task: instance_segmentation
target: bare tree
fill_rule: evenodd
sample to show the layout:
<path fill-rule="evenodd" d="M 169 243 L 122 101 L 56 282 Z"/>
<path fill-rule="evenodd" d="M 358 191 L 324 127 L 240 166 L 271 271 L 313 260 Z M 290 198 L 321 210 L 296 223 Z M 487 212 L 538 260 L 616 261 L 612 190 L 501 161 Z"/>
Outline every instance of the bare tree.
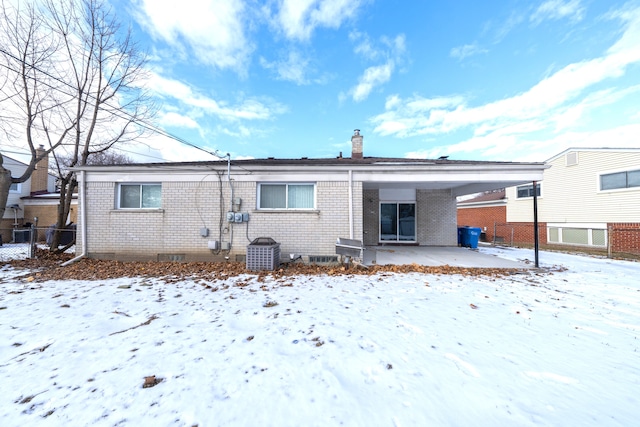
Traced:
<path fill-rule="evenodd" d="M 93 154 L 87 158 L 86 165 L 124 165 L 137 163 L 131 158 L 124 154 L 110 150 Z M 58 155 L 56 158 L 56 164 L 50 169 L 50 173 L 57 176 L 61 176 L 60 169 L 63 175 L 67 173 L 73 162 L 73 159 L 71 155 Z"/>
<path fill-rule="evenodd" d="M 0 219 L 4 213 L 9 190 L 11 184 L 25 182 L 31 175 L 37 163 L 54 149 L 61 146 L 68 134 L 75 125 L 55 116 L 61 112 L 72 98 L 62 96 L 60 84 L 47 70 L 53 70 L 53 58 L 60 46 L 56 37 L 44 18 L 32 3 L 14 7 L 2 0 L 2 17 L 0 21 L 0 80 L 0 127 L 6 139 L 19 139 L 24 141 L 31 155 L 28 166 L 20 176 L 12 177 L 10 171 L 3 167 L 3 158 L 0 152 Z M 40 155 L 36 150 L 43 133 L 51 133 L 50 144 Z M 52 120 L 48 128 L 45 120 Z"/>
<path fill-rule="evenodd" d="M 21 26 L 11 25 L 12 20 L 5 11 L 4 36 L 16 44 L 10 52 L 2 52 L 11 66 L 5 68 L 15 84 L 3 86 L 0 101 L 12 103 L 23 126 L 27 142 L 33 154 L 28 175 L 21 181 L 11 178 L 11 182 L 24 182 L 36 164 L 34 133 L 43 140 L 48 153 L 53 153 L 60 185 L 60 195 L 56 228 L 61 230 L 66 224 L 73 194 L 77 188 L 76 175 L 70 168 L 89 164 L 91 157 L 105 152 L 118 144 L 124 144 L 140 137 L 145 128 L 137 125 L 151 118 L 154 110 L 139 83 L 145 78 L 146 55 L 140 51 L 131 36 L 131 29 L 122 29 L 111 8 L 102 0 L 43 0 L 41 9 L 12 10 L 3 2 L 4 11 L 8 10 L 23 22 Z M 52 238 L 51 249 L 58 249 L 59 233 Z M 35 36 L 30 36 L 27 30 L 32 28 Z M 13 51 L 30 53 L 18 55 Z M 41 57 L 42 63 L 33 62 Z M 35 53 L 47 51 L 39 56 Z"/>

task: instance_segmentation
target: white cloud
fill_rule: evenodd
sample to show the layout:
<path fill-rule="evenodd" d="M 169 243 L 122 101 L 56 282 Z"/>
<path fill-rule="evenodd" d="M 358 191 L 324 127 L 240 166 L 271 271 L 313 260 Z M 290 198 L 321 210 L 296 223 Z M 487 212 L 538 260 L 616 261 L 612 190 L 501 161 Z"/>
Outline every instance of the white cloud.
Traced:
<path fill-rule="evenodd" d="M 374 88 L 390 80 L 392 74 L 394 69 L 394 64 L 392 60 L 382 65 L 367 68 L 360 78 L 358 83 L 351 91 L 352 97 L 354 101 L 359 102 L 365 100 Z"/>
<path fill-rule="evenodd" d="M 366 68 L 363 73 L 359 78 L 357 84 L 347 92 L 355 102 L 360 102 L 366 99 L 375 88 L 382 85 L 390 80 L 398 62 L 402 62 L 406 49 L 405 38 L 404 34 L 399 35 L 394 38 L 384 36 L 380 38 L 379 46 L 374 46 L 366 34 L 353 32 L 350 36 L 351 41 L 357 44 L 354 49 L 354 53 L 362 55 L 368 60 L 376 59 L 381 57 L 385 59 L 384 63 Z M 343 92 L 340 96 L 341 100 L 346 96 Z"/>
<path fill-rule="evenodd" d="M 489 22 L 487 23 L 483 33 L 493 32 L 493 43 L 498 43 L 502 41 L 510 32 L 524 21 L 525 17 L 522 13 L 517 11 L 513 11 L 510 15 L 508 19 L 502 23 L 496 26 Z"/>
<path fill-rule="evenodd" d="M 147 86 L 152 91 L 157 95 L 166 99 L 169 98 L 177 101 L 184 106 L 196 109 L 199 113 L 204 114 L 211 115 L 224 120 L 236 120 L 240 119 L 249 120 L 266 120 L 283 113 L 286 109 L 277 102 L 266 102 L 254 98 L 244 99 L 234 105 L 230 105 L 225 101 L 216 100 L 194 92 L 189 86 L 181 82 L 174 80 L 165 78 L 155 73 L 151 73 Z"/>
<path fill-rule="evenodd" d="M 140 0 L 136 2 L 137 8 L 136 15 L 141 24 L 150 32 L 154 38 L 164 40 L 174 49 L 191 52 L 194 58 L 204 63 L 220 68 L 230 68 L 243 72 L 253 48 L 247 39 L 244 28 L 244 21 L 248 13 L 243 1 L 211 0 L 206 1 L 196 0 L 183 0 L 179 1 L 165 0 Z"/>
<path fill-rule="evenodd" d="M 294 50 L 290 50 L 286 58 L 277 61 L 271 62 L 263 57 L 260 58 L 260 63 L 263 68 L 276 72 L 277 79 L 292 82 L 298 85 L 304 85 L 310 82 L 307 76 L 310 61 L 299 52 Z"/>
<path fill-rule="evenodd" d="M 308 40 L 316 28 L 339 28 L 343 22 L 354 17 L 358 9 L 363 2 L 362 0 L 278 0 L 273 3 L 275 11 L 265 6 L 266 13 L 271 21 L 272 27 L 283 33 L 289 39 L 304 41 Z"/>
<path fill-rule="evenodd" d="M 603 103 L 612 103 L 626 89 L 618 89 L 600 93 L 596 103 L 595 95 L 588 95 L 594 86 L 622 76 L 630 65 L 640 63 L 640 8 L 614 16 L 625 21 L 621 37 L 603 56 L 571 64 L 545 78 L 525 92 L 510 97 L 474 107 L 468 105 L 468 101 L 463 97 L 437 98 L 433 99 L 416 96 L 405 99 L 394 97 L 392 103 L 388 100 L 385 112 L 370 119 L 375 126 L 374 132 L 383 135 L 395 135 L 401 137 L 442 134 L 463 129 L 472 128 L 478 137 L 492 133 L 499 129 L 508 130 L 507 134 L 526 133 L 539 128 L 563 127 L 563 123 L 554 121 L 554 117 L 564 117 L 569 124 L 572 113 L 576 117 L 583 114 L 576 109 L 591 109 Z"/>
<path fill-rule="evenodd" d="M 538 7 L 530 17 L 530 21 L 536 26 L 545 20 L 557 20 L 567 18 L 572 21 L 579 21 L 583 19 L 585 13 L 585 9 L 582 5 L 580 0 L 546 0 Z"/>
<path fill-rule="evenodd" d="M 488 50 L 480 47 L 476 42 L 472 44 L 468 44 L 452 48 L 450 52 L 450 56 L 457 59 L 462 60 L 468 57 L 480 54 L 488 53 Z"/>
<path fill-rule="evenodd" d="M 632 101 L 640 92 L 640 85 L 629 85 L 619 78 L 630 72 L 629 67 L 640 65 L 640 8 L 627 9 L 608 15 L 622 22 L 620 37 L 602 56 L 571 64 L 549 75 L 527 90 L 510 97 L 475 106 L 470 105 L 471 100 L 463 96 L 428 98 L 417 95 L 406 98 L 394 95 L 387 98 L 384 112 L 371 118 L 375 134 L 401 137 L 430 136 L 436 138 L 456 131 L 465 139 L 453 145 L 431 147 L 422 151 L 413 151 L 406 154 L 411 157 L 428 157 L 478 152 L 483 156 L 497 160 L 543 161 L 568 147 L 600 147 L 604 146 L 627 147 L 639 146 L 637 136 L 640 129 Z M 618 113 L 610 123 L 598 115 L 614 107 Z"/>
<path fill-rule="evenodd" d="M 231 136 L 235 138 L 246 139 L 250 138 L 252 136 L 252 132 L 251 131 L 248 127 L 244 126 L 238 126 L 237 129 L 230 129 L 227 127 L 221 128 L 221 133 Z"/>
<path fill-rule="evenodd" d="M 179 127 L 195 129 L 199 129 L 199 125 L 195 120 L 190 117 L 174 112 L 163 112 L 159 115 L 158 122 L 164 127 Z"/>
<path fill-rule="evenodd" d="M 429 150 L 407 153 L 406 157 L 430 158 L 444 154 L 460 158 L 462 154 L 481 150 L 484 156 L 493 160 L 542 162 L 569 148 L 638 148 L 637 136 L 640 132 L 640 124 L 627 124 L 606 129 L 593 131 L 580 131 L 566 132 L 551 136 L 537 137 L 529 137 L 525 142 L 515 135 L 491 134 L 479 137 L 473 137 L 454 145 L 434 147 Z M 526 145 L 526 149 L 515 149 L 520 145 Z"/>
<path fill-rule="evenodd" d="M 374 48 L 374 47 L 368 35 L 361 32 L 353 31 L 349 33 L 349 38 L 355 45 L 354 49 L 354 53 L 363 57 L 370 60 L 374 60 L 378 59 L 383 52 L 378 49 Z"/>

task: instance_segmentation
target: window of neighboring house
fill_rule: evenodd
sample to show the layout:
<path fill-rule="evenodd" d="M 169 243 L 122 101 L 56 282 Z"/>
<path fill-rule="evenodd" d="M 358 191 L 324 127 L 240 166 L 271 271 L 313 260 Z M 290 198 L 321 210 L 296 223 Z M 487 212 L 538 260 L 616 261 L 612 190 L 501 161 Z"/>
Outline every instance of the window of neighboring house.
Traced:
<path fill-rule="evenodd" d="M 9 191 L 12 192 L 20 193 L 21 191 L 21 183 L 12 183 L 10 186 L 10 187 Z"/>
<path fill-rule="evenodd" d="M 258 197 L 258 209 L 314 209 L 315 205 L 315 184 L 294 183 L 296 184 L 259 184 L 258 189 L 259 192 Z"/>
<path fill-rule="evenodd" d="M 640 187 L 640 170 L 636 170 L 632 171 L 626 171 L 600 175 L 600 189 L 603 190 L 622 189 L 627 188 Z"/>
<path fill-rule="evenodd" d="M 517 198 L 525 198 L 532 197 L 534 196 L 533 189 L 533 183 L 528 185 L 519 186 L 516 188 L 517 192 Z M 540 188 L 540 183 L 536 183 L 536 197 L 540 197 L 541 193 Z"/>
<path fill-rule="evenodd" d="M 118 209 L 156 209 L 161 207 L 161 184 L 120 184 L 118 191 Z"/>

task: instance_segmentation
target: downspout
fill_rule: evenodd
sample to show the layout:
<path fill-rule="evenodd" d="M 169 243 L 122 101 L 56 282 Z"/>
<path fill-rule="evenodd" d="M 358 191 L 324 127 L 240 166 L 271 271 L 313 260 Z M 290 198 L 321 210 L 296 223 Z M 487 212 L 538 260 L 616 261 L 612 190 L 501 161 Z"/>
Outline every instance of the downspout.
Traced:
<path fill-rule="evenodd" d="M 233 212 L 233 207 L 234 191 L 231 180 L 230 175 L 230 153 L 227 153 L 227 160 L 228 162 L 227 167 L 227 171 L 228 183 L 230 190 L 230 212 Z M 228 222 L 229 232 L 229 252 L 231 252 L 233 239 L 233 223 Z"/>
<path fill-rule="evenodd" d="M 85 170 L 80 170 L 79 199 L 81 223 L 81 229 L 82 253 L 78 256 L 72 259 L 61 264 L 64 267 L 76 262 L 85 257 L 87 253 L 87 220 L 86 209 L 85 180 Z"/>
<path fill-rule="evenodd" d="M 353 201 L 353 172 L 351 169 L 348 171 L 349 181 L 348 189 L 349 205 L 349 233 L 350 239 L 354 239 L 354 224 Z"/>

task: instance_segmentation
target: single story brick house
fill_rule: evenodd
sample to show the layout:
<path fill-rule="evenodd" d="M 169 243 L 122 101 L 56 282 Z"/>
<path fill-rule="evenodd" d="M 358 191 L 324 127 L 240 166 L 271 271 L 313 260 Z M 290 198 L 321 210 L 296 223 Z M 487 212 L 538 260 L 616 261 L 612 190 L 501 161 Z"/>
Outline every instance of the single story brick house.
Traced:
<path fill-rule="evenodd" d="M 544 163 L 528 163 L 449 160 L 443 157 L 437 160 L 363 157 L 363 137 L 357 129 L 352 136 L 352 157 L 319 158 L 230 160 L 78 167 L 80 210 L 78 228 L 77 255 L 95 258 L 130 260 L 243 260 L 248 246 L 257 237 L 270 237 L 280 244 L 281 254 L 295 254 L 310 262 L 330 261 L 336 258 L 336 238 L 356 239 L 369 246 L 396 245 L 457 246 L 456 196 L 541 180 L 545 167 Z"/>

